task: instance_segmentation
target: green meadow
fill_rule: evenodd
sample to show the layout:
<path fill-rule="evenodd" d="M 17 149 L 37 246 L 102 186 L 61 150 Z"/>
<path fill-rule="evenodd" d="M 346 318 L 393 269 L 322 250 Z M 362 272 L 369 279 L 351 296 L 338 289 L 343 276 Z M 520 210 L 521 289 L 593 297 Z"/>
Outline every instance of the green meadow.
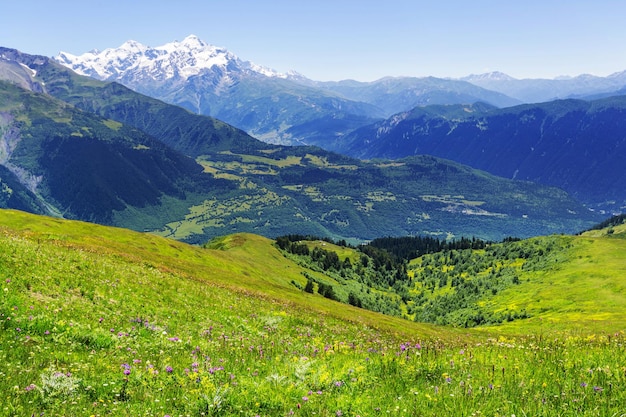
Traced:
<path fill-rule="evenodd" d="M 0 214 L 0 416 L 10 416 L 492 416 L 626 416 L 625 296 L 626 242 L 619 228 L 575 236 L 542 237 L 516 243 L 542 249 L 542 258 L 511 258 L 506 265 L 491 260 L 462 279 L 483 279 L 503 268 L 516 272 L 516 284 L 503 286 L 477 300 L 493 312 L 524 309 L 528 316 L 496 324 L 469 327 L 428 324 L 401 317 L 385 315 L 302 291 L 312 270 L 298 258 L 281 252 L 272 240 L 249 234 L 226 235 L 200 247 L 149 234 L 4 210 Z M 430 255 L 411 261 L 410 272 L 430 282 L 425 272 L 445 263 Z M 308 244 L 337 252 L 340 259 L 358 260 L 350 249 L 314 241 Z M 449 282 L 432 286 L 432 298 L 456 291 Z M 479 249 L 466 259 L 483 256 Z M 342 283 L 329 275 L 328 282 Z M 441 270 L 453 271 L 450 264 Z"/>

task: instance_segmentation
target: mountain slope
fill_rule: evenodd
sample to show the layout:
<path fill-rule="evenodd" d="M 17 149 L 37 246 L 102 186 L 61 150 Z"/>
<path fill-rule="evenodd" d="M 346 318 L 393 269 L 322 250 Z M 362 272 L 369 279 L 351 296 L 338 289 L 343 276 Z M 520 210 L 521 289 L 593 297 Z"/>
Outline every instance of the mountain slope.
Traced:
<path fill-rule="evenodd" d="M 20 415 L 233 415 L 347 415 L 390 414 L 407 409 L 405 414 L 465 416 L 468 410 L 480 410 L 481 414 L 561 415 L 565 406 L 577 415 L 619 414 L 626 399 L 622 356 L 615 353 L 624 347 L 623 314 L 602 316 L 607 306 L 621 302 L 623 295 L 612 299 L 577 299 L 580 313 L 592 312 L 595 321 L 576 323 L 571 316 L 546 311 L 517 337 L 510 329 L 461 330 L 416 323 L 366 311 L 299 290 L 289 280 L 305 283 L 300 266 L 283 258 L 269 240 L 249 235 L 233 235 L 221 240 L 221 249 L 204 249 L 146 234 L 2 210 L 0 214 L 0 269 L 3 281 L 0 297 L 0 390 L 4 393 L 3 412 Z M 607 275 L 599 278 L 607 293 L 620 279 Z M 568 286 L 559 286 L 565 279 L 553 280 L 562 297 L 568 297 Z M 542 306 L 550 308 L 551 299 L 541 299 Z"/>
<path fill-rule="evenodd" d="M 108 223 L 112 220 L 113 212 L 124 209 L 128 206 L 140 207 L 157 204 L 162 196 L 168 195 L 178 199 L 185 198 L 185 192 L 195 191 L 202 184 L 208 186 L 212 181 L 202 175 L 202 168 L 192 159 L 174 151 L 140 131 L 78 110 L 47 95 L 33 93 L 0 80 L 0 98 L 3 103 L 2 112 L 8 120 L 12 136 L 4 135 L 2 140 L 9 148 L 3 165 L 14 174 L 20 175 L 21 183 L 40 197 L 39 204 L 54 207 L 55 211 L 69 217 Z"/>
<path fill-rule="evenodd" d="M 242 131 L 210 117 L 202 117 L 175 106 L 168 105 L 158 100 L 138 94 L 118 84 L 98 82 L 87 77 L 80 76 L 51 60 L 40 56 L 25 54 L 12 49 L 0 48 L 0 67 L 18 67 L 23 71 L 18 77 L 24 85 L 33 86 L 35 92 L 44 92 L 90 113 L 97 113 L 104 118 L 112 118 L 122 123 L 131 125 L 156 137 L 169 146 L 190 155 L 201 154 L 207 150 L 248 149 L 257 149 L 261 144 Z M 34 73 L 38 81 L 33 80 Z"/>
<path fill-rule="evenodd" d="M 345 153 L 359 158 L 398 158 L 415 154 L 429 154 L 453 160 L 505 177 L 533 181 L 562 188 L 586 203 L 616 209 L 624 205 L 626 195 L 621 184 L 626 178 L 623 162 L 626 158 L 625 97 L 615 97 L 591 102 L 570 100 L 519 106 L 499 110 L 473 106 L 444 108 L 434 107 L 429 109 L 417 108 L 410 112 L 401 113 L 383 122 L 356 131 L 343 142 Z"/>

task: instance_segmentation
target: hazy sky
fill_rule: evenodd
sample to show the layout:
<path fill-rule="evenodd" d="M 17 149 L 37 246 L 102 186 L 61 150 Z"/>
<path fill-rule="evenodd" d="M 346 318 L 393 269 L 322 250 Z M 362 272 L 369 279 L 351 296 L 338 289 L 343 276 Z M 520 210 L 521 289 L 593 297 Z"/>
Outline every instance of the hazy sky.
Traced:
<path fill-rule="evenodd" d="M 12 0 L 0 5 L 0 46 L 15 48 L 27 53 L 53 56 L 62 51 L 79 54 L 95 49 L 114 48 L 131 39 L 149 46 L 157 46 L 195 34 L 208 43 L 226 48 L 243 59 L 281 71 L 295 70 L 314 80 L 352 79 L 370 81 L 386 76 L 420 76 L 459 77 L 473 73 L 501 71 L 517 78 L 546 78 L 587 73 L 603 76 L 626 69 L 626 1 L 618 0 L 469 0 L 463 1 L 373 0 L 170 0 Z"/>

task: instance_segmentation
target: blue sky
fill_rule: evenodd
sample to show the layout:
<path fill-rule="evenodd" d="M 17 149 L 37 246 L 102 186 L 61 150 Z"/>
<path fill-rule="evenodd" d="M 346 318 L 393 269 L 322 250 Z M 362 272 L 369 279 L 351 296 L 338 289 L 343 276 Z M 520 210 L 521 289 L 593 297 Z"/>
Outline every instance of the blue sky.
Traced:
<path fill-rule="evenodd" d="M 626 1 L 532 0 L 519 1 L 497 0 L 438 1 L 400 0 L 373 1 L 369 0 L 174 0 L 170 1 L 152 0 L 16 0 L 3 3 L 0 12 L 0 46 L 16 48 L 27 53 L 53 56 L 62 51 L 81 54 L 95 48 L 117 47 L 130 38 L 150 46 L 158 46 L 194 34 L 209 43 L 226 48 L 243 59 L 281 71 L 295 70 L 312 79 L 321 80 L 352 79 L 370 81 L 386 76 L 415 76 L 460 77 L 473 73 L 501 71 L 517 78 L 546 78 L 587 73 L 603 76 L 626 69 Z"/>

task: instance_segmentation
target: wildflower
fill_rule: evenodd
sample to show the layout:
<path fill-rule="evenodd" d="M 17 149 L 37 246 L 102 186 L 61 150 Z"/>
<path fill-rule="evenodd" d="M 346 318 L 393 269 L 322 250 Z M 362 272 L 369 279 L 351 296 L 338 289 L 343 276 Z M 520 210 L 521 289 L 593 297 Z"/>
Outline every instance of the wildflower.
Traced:
<path fill-rule="evenodd" d="M 167 373 L 171 373 L 173 372 L 173 368 L 172 367 L 168 365 L 165 369 Z"/>
<path fill-rule="evenodd" d="M 24 388 L 27 392 L 31 391 L 37 387 L 33 384 L 31 384 L 29 385 Z"/>
<path fill-rule="evenodd" d="M 581 382 L 580 385 L 582 388 L 585 388 L 589 385 L 585 382 Z"/>
<path fill-rule="evenodd" d="M 594 386 L 593 388 L 594 392 L 602 392 L 603 390 L 603 388 L 599 386 Z"/>

